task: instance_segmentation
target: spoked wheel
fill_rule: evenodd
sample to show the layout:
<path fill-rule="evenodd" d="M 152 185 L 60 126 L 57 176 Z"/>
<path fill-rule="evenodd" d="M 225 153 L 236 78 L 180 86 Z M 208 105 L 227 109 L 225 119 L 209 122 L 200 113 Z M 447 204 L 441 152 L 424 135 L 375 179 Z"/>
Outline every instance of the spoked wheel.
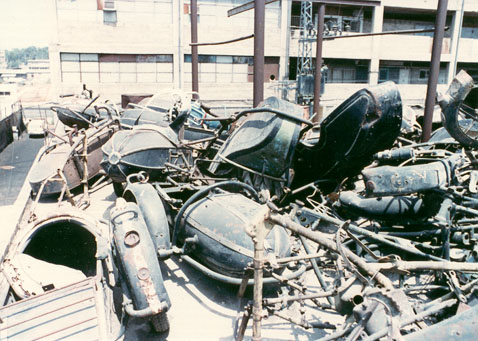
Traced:
<path fill-rule="evenodd" d="M 163 312 L 153 316 L 151 319 L 151 323 L 153 328 L 155 332 L 160 333 L 162 333 L 170 329 L 169 318 L 168 320 L 167 312 Z"/>
<path fill-rule="evenodd" d="M 466 146 L 473 148 L 478 148 L 478 108 L 473 106 L 469 103 L 463 102 L 460 107 L 457 114 L 456 136 L 454 136 L 458 141 Z M 478 95 L 478 91 L 474 91 L 476 95 Z M 473 91 L 471 91 L 469 96 L 473 94 Z M 478 90 L 478 88 L 474 89 Z"/>
<path fill-rule="evenodd" d="M 457 93 L 459 98 L 444 108 L 442 117 L 444 126 L 450 135 L 458 141 L 463 146 L 471 148 L 478 148 L 478 87 L 474 87 L 467 93 Z M 469 87 L 473 87 L 472 83 Z"/>

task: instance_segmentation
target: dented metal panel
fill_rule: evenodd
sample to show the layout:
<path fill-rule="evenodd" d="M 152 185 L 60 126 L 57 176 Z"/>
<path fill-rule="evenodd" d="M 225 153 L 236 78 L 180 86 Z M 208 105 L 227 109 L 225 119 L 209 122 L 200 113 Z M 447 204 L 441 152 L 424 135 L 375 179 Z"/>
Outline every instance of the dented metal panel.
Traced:
<path fill-rule="evenodd" d="M 102 297 L 97 295 L 95 279 L 90 278 L 81 282 L 20 301 L 10 305 L 0 308 L 0 340 L 23 340 L 27 339 L 44 340 L 102 340 L 106 339 L 106 322 L 103 315 L 97 312 L 103 309 Z"/>

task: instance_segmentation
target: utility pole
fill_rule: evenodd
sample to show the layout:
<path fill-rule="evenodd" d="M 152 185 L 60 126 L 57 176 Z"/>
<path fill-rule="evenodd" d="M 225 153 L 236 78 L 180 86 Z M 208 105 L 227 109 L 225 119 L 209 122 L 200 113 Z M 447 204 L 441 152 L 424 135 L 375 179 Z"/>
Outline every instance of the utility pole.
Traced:
<path fill-rule="evenodd" d="M 192 80 L 192 92 L 199 92 L 198 81 L 198 45 L 191 45 Z M 194 44 L 198 42 L 198 38 L 197 15 L 197 0 L 191 0 L 191 5 L 190 9 L 191 15 L 191 43 Z"/>
<path fill-rule="evenodd" d="M 320 105 L 321 83 L 322 52 L 323 40 L 324 23 L 325 15 L 325 6 L 324 2 L 319 4 L 318 19 L 318 23 L 316 53 L 315 77 L 314 94 L 313 118 L 313 122 L 321 122 L 323 113 L 320 110 Z"/>
<path fill-rule="evenodd" d="M 440 67 L 440 60 L 446 19 L 448 0 L 439 0 L 438 5 L 435 26 L 435 31 L 433 39 L 431 62 L 428 81 L 427 93 L 425 103 L 424 124 L 421 141 L 426 143 L 430 138 L 432 129 L 434 106 L 435 108 L 435 101 L 437 85 Z"/>
<path fill-rule="evenodd" d="M 257 107 L 259 103 L 263 101 L 264 93 L 264 65 L 265 27 L 264 23 L 265 19 L 265 0 L 255 0 L 254 11 L 254 58 L 253 56 L 254 63 L 253 68 L 254 72 L 253 79 L 253 107 Z"/>

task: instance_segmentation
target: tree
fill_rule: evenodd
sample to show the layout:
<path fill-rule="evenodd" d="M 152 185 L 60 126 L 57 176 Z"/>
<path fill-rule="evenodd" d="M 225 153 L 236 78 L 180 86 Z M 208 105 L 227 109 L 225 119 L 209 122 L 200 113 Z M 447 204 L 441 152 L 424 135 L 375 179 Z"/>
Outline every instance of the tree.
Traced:
<path fill-rule="evenodd" d="M 48 59 L 49 57 L 48 52 L 48 48 L 46 47 L 39 48 L 34 46 L 31 46 L 26 48 L 15 48 L 11 50 L 6 50 L 6 58 L 7 64 L 9 68 L 18 68 L 21 64 L 25 64 L 28 60 L 41 59 Z"/>

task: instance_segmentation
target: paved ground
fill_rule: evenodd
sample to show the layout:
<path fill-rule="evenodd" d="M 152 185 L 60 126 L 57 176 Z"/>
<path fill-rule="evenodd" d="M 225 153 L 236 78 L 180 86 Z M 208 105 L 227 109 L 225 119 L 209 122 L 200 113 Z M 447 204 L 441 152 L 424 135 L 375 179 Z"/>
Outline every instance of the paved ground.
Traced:
<path fill-rule="evenodd" d="M 238 312 L 246 303 L 248 299 L 241 299 L 237 297 L 237 287 L 213 280 L 188 265 L 177 257 L 173 257 L 161 263 L 161 267 L 165 286 L 172 304 L 168 314 L 171 329 L 167 332 L 162 334 L 155 334 L 148 322 L 131 318 L 128 323 L 123 340 L 172 340 L 176 341 L 189 340 L 219 341 L 234 340 L 234 328 Z M 279 318 L 272 316 L 263 320 L 262 329 L 263 340 L 315 340 L 323 336 L 328 332 L 318 329 L 311 329 L 307 330 L 293 325 Z M 109 213 L 116 199 L 111 184 L 91 193 L 92 205 L 85 210 L 86 214 L 94 218 L 109 220 Z M 290 317 L 301 318 L 300 309 L 305 309 L 304 317 L 309 320 L 329 321 L 334 320 L 342 322 L 342 317 L 333 312 L 323 311 L 305 302 L 304 307 L 297 304 L 284 313 Z M 72 211 L 71 206 L 64 200 L 59 207 L 55 201 L 40 202 L 35 211 L 40 220 L 45 215 L 63 210 Z M 308 272 L 305 280 L 310 284 L 309 289 L 313 292 L 322 291 L 312 273 Z M 252 319 L 250 319 L 244 340 L 250 340 L 252 335 Z M 24 186 L 22 192 L 29 190 L 29 186 Z M 17 201 L 14 206 L 19 206 L 21 202 Z M 268 295 L 273 295 L 274 291 L 270 291 Z M 74 198 L 78 200 L 81 194 Z M 116 324 L 112 330 L 117 330 Z M 23 217 L 28 213 L 28 208 Z M 26 196 L 27 205 L 29 200 Z"/>
<path fill-rule="evenodd" d="M 16 140 L 0 153 L 0 206 L 11 205 L 14 203 L 25 181 L 26 176 L 38 152 L 43 145 L 43 138 L 29 138 L 28 134 L 24 133 L 19 140 Z"/>

